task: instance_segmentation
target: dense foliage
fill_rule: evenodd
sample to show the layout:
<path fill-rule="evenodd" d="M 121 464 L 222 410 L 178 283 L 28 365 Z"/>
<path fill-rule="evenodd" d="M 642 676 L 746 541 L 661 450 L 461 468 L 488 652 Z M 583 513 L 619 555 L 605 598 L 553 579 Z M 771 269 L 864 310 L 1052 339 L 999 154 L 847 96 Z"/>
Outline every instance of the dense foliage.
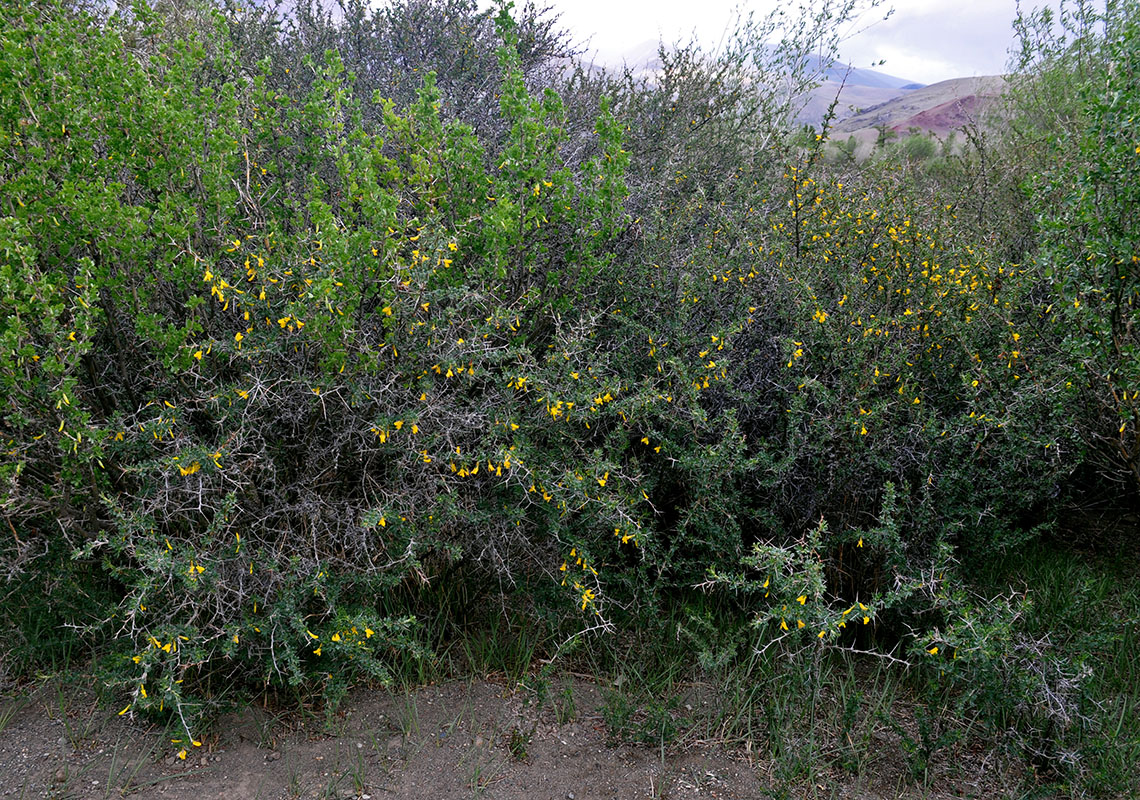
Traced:
<path fill-rule="evenodd" d="M 984 713 L 997 705 L 1034 754 L 1073 766 L 1072 733 L 1083 724 L 1080 671 L 1017 628 L 1025 600 L 976 597 L 965 568 L 1038 538 L 1070 497 L 1115 484 L 1132 503 L 1140 479 L 1135 318 L 1139 157 L 1136 4 L 1115 4 L 1070 48 L 1045 24 L 1025 24 L 1026 54 L 1007 112 L 1010 143 L 973 130 L 966 148 L 925 167 L 904 147 L 862 166 L 829 158 L 826 138 L 791 131 L 795 101 L 816 77 L 806 56 L 833 48 L 857 4 L 821 2 L 796 22 L 746 19 L 718 57 L 691 47 L 665 53 L 657 81 L 572 68 L 566 39 L 539 9 L 480 13 L 466 0 L 403 0 L 375 13 L 352 3 L 336 19 L 304 3 L 291 17 L 260 8 L 140 2 L 113 14 L 23 2 L 4 7 L 0 32 L 0 250 L 2 422 L 6 640 L 16 670 L 39 659 L 44 637 L 96 643 L 103 676 L 121 692 L 125 713 L 173 714 L 190 743 L 212 683 L 302 685 L 333 699 L 360 677 L 389 681 L 398 665 L 427 655 L 408 596 L 461 574 L 501 596 L 524 596 L 536 614 L 575 637 L 641 625 L 700 585 L 754 623 L 755 647 L 858 649 L 908 662 L 958 691 L 959 703 Z M 1065 85 L 1077 64 L 1083 72 L 1063 104 L 1041 100 Z M 999 155 L 1021 147 L 1027 156 L 999 170 Z"/>

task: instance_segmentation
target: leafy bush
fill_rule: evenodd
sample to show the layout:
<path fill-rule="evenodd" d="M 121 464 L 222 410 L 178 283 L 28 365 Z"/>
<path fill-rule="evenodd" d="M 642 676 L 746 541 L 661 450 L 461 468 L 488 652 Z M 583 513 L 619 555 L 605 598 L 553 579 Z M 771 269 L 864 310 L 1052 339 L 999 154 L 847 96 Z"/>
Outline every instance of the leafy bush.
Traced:
<path fill-rule="evenodd" d="M 1042 128 L 1047 162 L 1029 183 L 1041 228 L 1041 262 L 1045 279 L 1051 286 L 1052 336 L 1059 344 L 1058 375 L 1079 397 L 1074 408 L 1082 421 L 1081 434 L 1102 475 L 1114 482 L 1125 482 L 1133 498 L 1140 479 L 1140 440 L 1137 425 L 1138 364 L 1135 301 L 1140 291 L 1140 257 L 1137 253 L 1137 178 L 1140 173 L 1140 131 L 1137 127 L 1140 98 L 1136 88 L 1140 65 L 1136 52 L 1140 37 L 1140 9 L 1133 1 L 1110 5 L 1102 16 L 1081 6 L 1075 19 L 1064 17 L 1062 33 L 1046 38 L 1049 57 L 1036 82 L 1024 91 L 1042 94 L 1057 80 L 1069 81 L 1069 102 L 1059 106 L 1070 115 L 1032 126 L 1037 118 L 1028 112 L 1016 119 L 1026 131 Z M 1102 27 L 1102 35 L 1090 38 L 1087 28 Z"/>
<path fill-rule="evenodd" d="M 435 562 L 465 555 L 513 580 L 536 562 L 553 572 L 562 554 L 586 550 L 598 529 L 625 531 L 626 548 L 637 542 L 642 496 L 615 454 L 564 429 L 570 415 L 602 429 L 629 414 L 602 409 L 626 388 L 594 354 L 601 315 L 574 316 L 573 296 L 595 297 L 614 277 L 608 248 L 623 198 L 620 130 L 604 110 L 598 128 L 603 156 L 583 164 L 561 160 L 558 97 L 530 98 L 519 70 L 510 17 L 501 16 L 502 115 L 512 135 L 494 170 L 468 126 L 442 122 L 432 74 L 404 116 L 386 104 L 381 131 L 370 132 L 342 78 L 340 57 L 330 52 L 302 103 L 271 90 L 265 65 L 251 78 L 199 84 L 200 76 L 238 73 L 223 38 L 163 38 L 160 20 L 143 6 L 100 27 L 89 17 L 10 12 L 5 29 L 5 129 L 16 150 L 5 175 L 13 202 L 4 221 L 6 423 L 5 512 L 18 530 L 14 569 L 34 569 L 40 550 L 59 538 L 126 598 L 100 614 L 120 646 L 105 662 L 133 697 L 129 709 L 174 709 L 189 727 L 195 680 L 232 674 L 295 683 L 315 676 L 387 678 L 391 655 L 417 646 L 412 619 L 380 617 L 376 598 L 404 581 L 428 580 Z M 596 570 L 581 556 L 572 583 L 584 609 L 597 598 Z M 147 59 L 130 57 L 123 42 L 136 38 L 150 45 Z"/>
<path fill-rule="evenodd" d="M 825 133 L 795 129 L 796 110 L 858 4 L 820 2 L 795 19 L 745 17 L 723 52 L 662 48 L 658 81 L 565 69 L 566 38 L 540 9 L 482 14 L 467 0 L 409 0 L 375 12 L 351 3 L 335 18 L 303 3 L 291 16 L 256 7 L 140 3 L 104 16 L 39 4 L 2 11 L 0 219 L 0 373 L 6 458 L 0 466 L 11 664 L 23 669 L 64 640 L 99 646 L 101 673 L 135 711 L 168 716 L 190 743 L 212 685 L 298 685 L 335 702 L 353 680 L 392 681 L 397 665 L 425 657 L 431 635 L 398 599 L 453 574 L 500 589 L 540 586 L 540 614 L 569 633 L 657 628 L 662 610 L 685 606 L 694 587 L 719 592 L 720 618 L 690 622 L 717 649 L 700 662 L 718 670 L 734 659 L 751 621 L 753 649 L 838 648 L 916 666 L 942 709 L 988 714 L 1039 755 L 1072 766 L 1088 676 L 1022 630 L 1023 602 L 982 597 L 964 578 L 979 561 L 1015 551 L 1043 531 L 1091 453 L 1105 476 L 1134 474 L 1134 266 L 1136 17 L 1113 5 L 1101 40 L 1081 29 L 1079 96 L 1064 93 L 1074 51 L 1054 42 L 1014 92 L 1009 129 L 1033 142 L 1015 162 L 977 126 L 962 149 L 925 164 L 931 140 L 908 140 L 869 164 L 827 163 Z M 916 770 L 942 742 L 936 711 L 928 710 Z M 1039 230 L 1012 188 L 1032 174 Z M 668 706 L 651 716 L 654 738 L 678 733 Z M 638 710 L 615 706 L 622 727 Z"/>

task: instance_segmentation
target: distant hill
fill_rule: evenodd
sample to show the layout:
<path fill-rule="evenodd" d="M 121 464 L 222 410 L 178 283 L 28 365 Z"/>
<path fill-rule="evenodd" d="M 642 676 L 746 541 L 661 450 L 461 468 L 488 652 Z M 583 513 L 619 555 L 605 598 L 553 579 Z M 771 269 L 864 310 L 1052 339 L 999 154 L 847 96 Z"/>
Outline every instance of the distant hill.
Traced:
<path fill-rule="evenodd" d="M 837 62 L 822 71 L 823 83 L 804 98 L 804 107 L 794 120 L 800 124 L 819 125 L 834 100 L 838 99 L 835 109 L 835 120 L 843 120 L 867 108 L 880 106 L 895 98 L 921 88 L 921 84 L 874 70 L 854 67 Z M 583 59 L 588 68 L 596 69 L 619 70 L 627 66 L 635 76 L 651 78 L 661 67 L 658 41 L 651 39 L 619 54 L 587 53 Z M 820 70 L 820 60 L 813 55 L 805 65 L 811 70 Z"/>
<path fill-rule="evenodd" d="M 921 88 L 923 85 L 871 69 L 857 68 L 837 62 L 822 71 L 825 81 L 809 94 L 802 109 L 797 117 L 797 122 L 817 126 L 821 123 L 830 106 L 835 102 L 833 123 L 855 115 L 862 109 L 881 105 Z M 821 62 L 815 58 L 808 67 L 818 69 Z"/>
<path fill-rule="evenodd" d="M 981 76 L 977 77 L 951 79 L 903 93 L 848 117 L 834 127 L 833 136 L 840 134 L 853 134 L 866 130 L 884 127 L 895 132 L 904 134 L 913 127 L 941 137 L 977 119 L 988 103 L 1001 96 L 1004 90 L 1004 79 L 1000 76 Z"/>
<path fill-rule="evenodd" d="M 921 88 L 922 84 L 914 83 L 908 80 L 870 69 L 853 67 L 836 61 L 824 71 L 826 82 L 837 84 L 843 83 L 848 86 L 893 90 L 907 90 Z M 821 62 L 817 57 L 813 57 L 809 60 L 808 67 L 818 69 Z"/>
<path fill-rule="evenodd" d="M 621 53 L 586 52 L 584 60 L 590 66 L 613 70 L 628 65 L 636 76 L 655 72 L 661 65 L 659 58 L 659 40 L 649 39 Z M 890 90 L 913 89 L 923 86 L 904 79 L 870 69 L 856 68 L 837 62 L 822 71 L 825 82 L 837 85 L 845 82 L 847 86 Z M 820 70 L 822 61 L 816 56 L 809 56 L 806 61 L 808 70 Z"/>
<path fill-rule="evenodd" d="M 849 82 L 843 83 L 833 80 L 828 80 L 812 91 L 804 101 L 804 105 L 797 118 L 798 123 L 819 126 L 832 103 L 838 96 L 838 101 L 835 107 L 833 122 L 844 120 L 858 113 L 863 109 L 882 105 L 911 91 L 907 89 L 856 84 Z"/>

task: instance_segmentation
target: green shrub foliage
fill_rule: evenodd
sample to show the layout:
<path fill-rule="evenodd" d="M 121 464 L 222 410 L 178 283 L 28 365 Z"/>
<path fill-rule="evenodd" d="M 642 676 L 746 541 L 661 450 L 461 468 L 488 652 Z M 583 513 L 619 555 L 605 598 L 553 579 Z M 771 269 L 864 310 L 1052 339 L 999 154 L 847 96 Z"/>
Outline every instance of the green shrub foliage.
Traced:
<path fill-rule="evenodd" d="M 4 379 L 6 392 L 5 511 L 17 527 L 11 570 L 36 569 L 43 552 L 95 563 L 125 598 L 97 624 L 117 640 L 133 708 L 184 708 L 183 681 L 216 670 L 290 683 L 322 673 L 384 677 L 394 649 L 414 648 L 413 619 L 380 618 L 376 598 L 403 581 L 427 581 L 434 560 L 466 556 L 511 582 L 539 564 L 552 572 L 572 552 L 579 561 L 569 588 L 587 609 L 597 595 L 595 571 L 579 550 L 636 548 L 646 502 L 625 452 L 646 392 L 632 391 L 599 337 L 617 314 L 612 242 L 623 218 L 621 129 L 604 107 L 596 127 L 599 157 L 581 162 L 566 160 L 557 95 L 531 96 L 523 83 L 511 18 L 501 17 L 499 113 L 510 125 L 504 148 L 490 157 L 466 124 L 442 121 L 434 74 L 425 74 L 417 100 L 403 111 L 384 101 L 381 125 L 365 126 L 336 51 L 302 62 L 312 85 L 296 99 L 271 89 L 266 62 L 247 74 L 219 32 L 167 38 L 158 17 L 140 5 L 129 18 L 94 19 L 28 10 L 10 12 L 5 36 L 4 125 L 11 154 L 6 166 Z"/>
<path fill-rule="evenodd" d="M 425 656 L 417 619 L 386 600 L 459 564 L 499 587 L 546 585 L 546 611 L 579 631 L 640 624 L 694 585 L 725 593 L 756 622 L 758 645 L 868 647 L 953 679 L 973 702 L 1017 684 L 1023 708 L 1039 708 L 1017 665 L 1033 659 L 1016 630 L 1016 602 L 975 603 L 958 564 L 1005 551 L 1035 536 L 1078 469 L 1136 473 L 1134 314 L 1136 169 L 1135 18 L 1109 16 L 1100 59 L 1062 126 L 1022 102 L 1010 128 L 1036 135 L 1036 206 L 1016 195 L 1017 168 L 998 174 L 991 140 L 973 128 L 959 154 L 924 139 L 862 166 L 825 160 L 826 131 L 794 131 L 796 102 L 819 75 L 808 55 L 833 49 L 859 4 L 822 2 L 798 22 L 746 19 L 717 59 L 692 46 L 663 52 L 658 82 L 564 68 L 570 49 L 553 21 L 533 7 L 487 15 L 465 0 L 407 0 L 375 12 L 350 3 L 336 19 L 305 3 L 289 16 L 254 7 L 136 3 L 111 15 L 32 3 L 6 6 L 0 18 L 0 303 L 3 461 L 0 465 L 9 628 L 29 662 L 40 630 L 75 626 L 127 703 L 122 713 L 159 712 L 176 718 L 189 744 L 210 681 L 305 686 L 335 699 L 353 679 L 392 680 L 394 663 Z M 1044 68 L 1020 97 L 1057 90 L 1057 77 Z"/>

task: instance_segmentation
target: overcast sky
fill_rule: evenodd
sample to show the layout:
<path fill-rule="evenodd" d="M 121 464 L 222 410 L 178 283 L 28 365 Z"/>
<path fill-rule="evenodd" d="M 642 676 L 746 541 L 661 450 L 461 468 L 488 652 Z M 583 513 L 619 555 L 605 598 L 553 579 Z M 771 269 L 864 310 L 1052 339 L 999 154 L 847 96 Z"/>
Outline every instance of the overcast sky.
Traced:
<path fill-rule="evenodd" d="M 868 67 L 884 58 L 887 63 L 874 69 L 916 82 L 933 83 L 947 78 L 1004 73 L 1013 39 L 1011 22 L 1016 15 L 1016 0 L 895 0 L 891 17 L 883 22 L 885 7 L 867 14 L 842 48 L 841 59 L 857 67 Z M 562 23 L 605 62 L 661 36 L 669 43 L 695 32 L 701 40 L 715 46 L 732 17 L 739 0 L 547 0 L 562 16 Z M 776 0 L 748 0 L 743 5 L 762 15 L 772 8 Z M 1031 9 L 1034 0 L 1024 0 L 1024 4 Z M 784 7 L 793 4 L 783 0 Z"/>

